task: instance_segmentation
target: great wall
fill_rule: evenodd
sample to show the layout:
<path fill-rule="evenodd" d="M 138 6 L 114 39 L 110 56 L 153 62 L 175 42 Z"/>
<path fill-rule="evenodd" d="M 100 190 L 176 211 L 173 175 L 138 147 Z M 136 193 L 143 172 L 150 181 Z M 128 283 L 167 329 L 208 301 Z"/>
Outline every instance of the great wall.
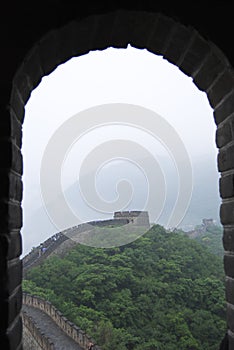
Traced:
<path fill-rule="evenodd" d="M 49 302 L 38 297 L 23 293 L 23 305 L 22 309 L 23 331 L 23 342 L 24 350 L 69 350 L 71 349 L 84 350 L 88 349 L 88 343 L 91 341 L 94 345 L 92 350 L 101 350 L 101 348 L 97 345 L 93 339 L 73 323 L 66 319 L 66 317 Z M 33 248 L 22 260 L 23 268 L 23 276 L 26 277 L 28 270 L 41 264 L 48 258 L 53 255 L 62 257 L 78 243 L 74 238 L 76 234 L 84 234 L 90 231 L 90 225 L 93 227 L 111 227 L 129 224 L 135 225 L 141 227 L 150 227 L 148 212 L 140 211 L 124 211 L 120 212 L 115 212 L 113 219 L 87 222 L 73 227 L 57 233 L 52 236 L 38 246 Z"/>
<path fill-rule="evenodd" d="M 64 349 L 69 350 L 76 349 L 78 350 L 87 349 L 89 342 L 94 343 L 93 350 L 101 350 L 88 335 L 73 323 L 69 321 L 66 317 L 49 302 L 38 297 L 23 293 L 23 306 L 22 310 L 24 330 L 24 350 L 41 350 L 39 349 L 51 350 Z"/>

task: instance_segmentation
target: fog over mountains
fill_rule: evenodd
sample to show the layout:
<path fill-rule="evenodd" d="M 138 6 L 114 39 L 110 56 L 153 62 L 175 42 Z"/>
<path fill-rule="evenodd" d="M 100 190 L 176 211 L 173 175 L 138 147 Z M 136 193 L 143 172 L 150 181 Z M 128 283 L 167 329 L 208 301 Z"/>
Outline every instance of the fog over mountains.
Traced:
<path fill-rule="evenodd" d="M 221 202 L 218 187 L 219 175 L 215 161 L 209 156 L 204 156 L 198 158 L 192 159 L 193 177 L 193 190 L 191 200 L 187 211 L 182 221 L 178 226 L 187 231 L 192 229 L 195 225 L 200 224 L 203 218 L 213 218 L 219 225 L 219 207 Z M 116 185 L 121 179 L 125 179 L 131 183 L 133 194 L 128 203 L 125 207 L 119 209 L 128 210 L 145 210 L 144 206 L 147 200 L 147 188 L 151 185 L 147 183 L 147 177 L 134 164 L 120 160 L 116 160 L 111 163 L 103 167 L 96 176 L 96 186 L 99 197 L 106 201 L 114 201 L 117 197 Z M 23 255 L 30 251 L 32 247 L 37 245 L 59 230 L 51 221 L 47 213 L 45 206 L 41 200 L 39 188 L 32 188 L 33 196 L 23 204 L 24 210 L 24 222 L 22 231 L 24 248 Z M 149 212 L 151 222 L 156 222 L 166 227 L 169 217 L 176 202 L 178 191 L 178 175 L 175 167 L 171 160 L 162 156 L 159 162 L 164 174 L 167 190 L 163 211 L 157 220 L 153 220 L 154 212 Z M 82 196 L 78 180 L 72 184 L 64 188 L 64 196 L 71 209 L 79 218 L 83 222 L 112 218 L 113 214 L 111 210 L 111 204 L 109 213 L 103 213 L 93 209 L 86 203 Z M 35 201 L 39 203 L 33 211 L 31 208 L 35 207 Z M 57 202 L 55 193 L 54 203 L 55 207 Z M 90 204 L 95 206 L 95 202 Z"/>
<path fill-rule="evenodd" d="M 128 109 L 129 105 L 144 107 L 156 113 L 165 122 L 165 120 L 181 139 L 187 152 L 191 157 L 193 172 L 193 194 L 186 214 L 179 225 L 186 230 L 192 229 L 194 225 L 200 224 L 203 218 L 212 218 L 218 222 L 220 201 L 218 187 L 218 177 L 215 157 L 215 124 L 213 120 L 213 112 L 205 93 L 197 89 L 191 78 L 187 77 L 176 67 L 168 62 L 162 57 L 152 54 L 146 50 L 138 50 L 129 46 L 125 50 L 111 48 L 101 51 L 95 51 L 81 57 L 74 58 L 65 64 L 61 65 L 52 73 L 43 79 L 39 86 L 34 90 L 26 107 L 26 114 L 23 129 L 24 186 L 23 201 L 23 240 L 24 254 L 54 233 L 60 230 L 48 216 L 41 195 L 40 181 L 41 161 L 46 151 L 47 145 L 61 127 L 66 125 L 76 115 L 82 119 L 81 113 L 97 106 L 117 104 L 123 105 Z M 72 211 L 84 222 L 112 218 L 113 208 L 104 213 L 91 208 L 97 206 L 95 202 L 88 205 L 82 197 L 78 179 L 79 165 L 91 151 L 104 142 L 115 140 L 127 140 L 142 146 L 157 156 L 161 151 L 160 144 L 163 139 L 160 130 L 156 129 L 155 135 L 148 132 L 151 126 L 145 123 L 146 129 L 140 127 L 135 123 L 126 123 L 125 117 L 126 112 L 104 125 L 99 123 L 97 128 L 90 128 L 77 142 L 77 146 L 72 144 L 71 149 L 67 149 L 66 160 L 69 166 L 64 167 L 66 173 L 62 180 L 63 193 Z M 98 195 L 108 202 L 115 201 L 118 197 L 116 185 L 124 178 L 131 184 L 133 195 L 119 210 L 144 210 L 147 199 L 148 184 L 150 195 L 155 192 L 151 190 L 152 184 L 148 183 L 149 175 L 142 173 L 133 163 L 117 159 L 102 166 L 95 178 Z M 150 220 L 166 226 L 175 204 L 179 189 L 177 169 L 171 160 L 163 156 L 157 160 L 164 175 L 166 186 L 165 204 L 160 216 L 155 218 L 156 209 L 161 200 L 155 196 L 155 206 L 149 214 Z M 54 197 L 49 204 L 53 207 L 59 209 L 58 194 L 54 193 Z M 53 153 L 48 164 L 48 176 L 53 177 Z M 151 176 L 153 183 L 160 189 L 158 174 Z M 59 216 L 62 221 L 66 222 L 67 215 L 60 211 Z M 172 153 L 176 146 L 164 142 Z M 90 174 L 85 174 L 80 179 L 87 183 Z M 59 142 L 56 149 L 58 153 L 61 145 Z M 98 113 L 93 120 L 96 124 Z M 134 156 L 139 156 L 136 150 Z M 70 226 L 77 224 L 73 221 Z"/>

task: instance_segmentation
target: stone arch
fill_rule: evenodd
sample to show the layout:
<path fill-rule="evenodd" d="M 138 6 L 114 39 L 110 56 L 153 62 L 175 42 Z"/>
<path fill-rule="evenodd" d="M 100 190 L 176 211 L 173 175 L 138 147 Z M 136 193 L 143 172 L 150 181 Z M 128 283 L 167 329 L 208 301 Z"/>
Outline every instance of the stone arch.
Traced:
<path fill-rule="evenodd" d="M 56 67 L 71 58 L 85 54 L 92 50 L 103 50 L 109 47 L 126 48 L 128 44 L 139 49 L 145 48 L 154 54 L 161 55 L 187 75 L 191 77 L 198 88 L 206 93 L 210 104 L 214 111 L 214 119 L 217 126 L 216 142 L 219 149 L 218 164 L 219 171 L 222 173 L 220 181 L 220 194 L 222 198 L 220 213 L 224 231 L 223 241 L 225 250 L 224 265 L 226 276 L 227 317 L 229 330 L 229 348 L 234 350 L 234 203 L 234 125 L 233 121 L 234 111 L 234 77 L 233 70 L 227 59 L 223 54 L 213 43 L 206 40 L 195 29 L 184 26 L 170 18 L 158 13 L 135 11 L 117 10 L 109 13 L 91 16 L 84 19 L 71 22 L 59 30 L 52 30 L 34 46 L 25 58 L 14 76 L 9 108 L 11 125 L 11 142 L 6 140 L 7 148 L 12 155 L 11 166 L 9 178 L 9 203 L 7 209 L 7 224 L 13 236 L 21 226 L 21 209 L 20 205 L 22 194 L 21 176 L 22 172 L 22 157 L 20 151 L 22 139 L 21 128 L 24 117 L 24 107 L 29 98 L 32 91 L 40 82 L 43 76 L 50 74 Z M 15 348 L 20 344 L 21 325 L 19 315 L 21 304 L 20 293 L 14 294 L 21 281 L 21 264 L 14 259 L 20 253 L 12 248 L 7 259 L 14 262 L 8 265 L 8 292 L 10 296 L 6 320 L 14 326 L 8 332 L 10 340 L 6 340 L 6 349 Z M 10 247 L 14 247 L 14 238 Z"/>

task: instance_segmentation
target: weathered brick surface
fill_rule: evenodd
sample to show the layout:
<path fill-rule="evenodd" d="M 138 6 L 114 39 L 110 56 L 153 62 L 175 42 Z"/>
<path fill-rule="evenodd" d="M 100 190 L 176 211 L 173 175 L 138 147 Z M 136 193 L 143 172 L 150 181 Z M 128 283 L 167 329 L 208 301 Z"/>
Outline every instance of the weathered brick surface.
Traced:
<path fill-rule="evenodd" d="M 74 21 L 65 26 L 58 34 L 57 32 L 58 41 L 57 50 L 57 55 L 59 52 L 59 63 L 62 63 L 74 56 L 78 56 L 86 54 L 91 50 L 93 43 L 93 39 L 95 35 L 97 27 L 97 18 L 94 16 L 90 16 L 83 20 L 79 21 Z"/>
<path fill-rule="evenodd" d="M 33 327 L 31 326 L 30 328 L 25 326 L 23 328 L 23 342 L 24 350 L 33 350 L 31 349 L 38 350 L 43 350 L 43 349 L 38 343 L 36 339 L 36 336 L 39 337 L 39 334 L 32 330 Z"/>
<path fill-rule="evenodd" d="M 223 123 L 225 124 L 220 124 L 217 129 L 216 134 L 216 143 L 218 148 L 220 148 L 226 145 L 230 142 L 232 141 L 232 129 L 231 124 L 229 120 Z"/>
<path fill-rule="evenodd" d="M 221 176 L 219 180 L 220 186 L 220 194 L 222 198 L 230 198 L 234 197 L 234 173 L 229 173 L 231 174 L 227 174 L 221 175 Z"/>
<path fill-rule="evenodd" d="M 183 58 L 186 51 L 186 49 L 189 45 L 189 44 L 192 39 L 194 32 L 190 29 L 192 28 L 187 28 L 183 26 L 176 26 L 174 30 L 172 32 L 170 40 L 166 49 L 165 48 L 164 56 L 168 61 L 174 64 L 179 65 Z"/>
<path fill-rule="evenodd" d="M 97 22 L 98 20 L 96 16 L 91 16 L 86 18 L 81 21 L 76 23 L 74 35 L 75 35 L 74 46 L 75 54 L 73 55 L 78 56 L 86 54 L 92 50 L 92 47 L 97 27 Z"/>
<path fill-rule="evenodd" d="M 8 298 L 0 300 L 0 305 L 1 315 L 3 315 L 3 314 L 7 316 L 6 318 L 1 317 L 0 320 L 0 329 L 7 329 L 13 322 L 16 316 L 20 314 L 22 299 L 22 292 L 21 288 L 19 288 Z"/>
<path fill-rule="evenodd" d="M 18 69 L 15 76 L 14 77 L 13 81 L 14 91 L 16 93 L 19 95 L 21 100 L 23 101 L 24 105 L 26 104 L 29 98 L 31 93 L 32 87 L 31 81 L 29 77 L 23 69 Z"/>
<path fill-rule="evenodd" d="M 160 19 L 157 15 L 143 12 L 143 13 L 138 12 L 134 12 L 133 14 L 129 16 L 130 18 L 130 24 L 131 26 L 129 30 L 130 34 L 129 40 L 132 46 L 133 46 L 140 49 L 145 48 L 146 48 L 146 44 L 150 41 L 148 40 L 153 40 L 153 36 L 158 37 L 158 31 L 160 27 Z M 155 30 L 155 26 L 156 24 L 156 28 Z M 116 30 L 116 25 L 115 28 Z"/>
<path fill-rule="evenodd" d="M 1 285 L 0 294 L 0 298 L 2 298 L 4 299 L 9 296 L 9 293 L 7 291 L 7 284 L 6 286 L 7 280 L 8 271 L 7 266 L 7 253 L 9 244 L 9 240 L 5 237 L 1 235 L 0 236 L 0 287 Z"/>
<path fill-rule="evenodd" d="M 179 68 L 187 75 L 194 77 L 196 73 L 199 69 L 206 57 L 210 51 L 210 47 L 208 43 L 197 33 L 194 37 L 194 38 L 191 44 L 187 50 L 183 60 L 182 61 L 180 65 L 179 63 Z"/>
<path fill-rule="evenodd" d="M 229 303 L 234 305 L 234 279 L 233 279 L 230 277 L 226 277 L 226 299 L 228 303 L 229 301 Z"/>
<path fill-rule="evenodd" d="M 0 194 L 0 198 L 5 199 L 7 200 L 9 197 L 13 200 L 20 202 L 21 202 L 22 198 L 23 186 L 21 176 L 11 171 L 10 173 L 9 171 L 4 169 L 0 169 L 0 177 L 1 181 Z"/>
<path fill-rule="evenodd" d="M 234 348 L 234 333 L 233 333 L 229 331 L 228 333 L 229 339 L 229 349 L 227 350 L 233 350 Z"/>
<path fill-rule="evenodd" d="M 215 108 L 227 94 L 231 92 L 234 87 L 234 78 L 233 71 L 229 69 L 229 70 L 224 71 L 218 78 L 209 90 L 208 95 L 209 101 L 212 107 Z"/>
<path fill-rule="evenodd" d="M 228 276 L 234 278 L 234 255 L 226 254 L 224 256 L 224 267 L 226 276 Z"/>
<path fill-rule="evenodd" d="M 20 67 L 20 71 L 22 71 L 22 73 L 28 77 L 28 85 L 31 92 L 33 88 L 35 88 L 40 83 L 44 73 L 43 69 L 41 65 L 41 62 L 38 49 L 38 45 L 34 45 L 27 54 L 24 61 Z"/>
<path fill-rule="evenodd" d="M 10 99 L 10 107 L 13 111 L 14 113 L 17 117 L 20 122 L 23 122 L 24 117 L 25 113 L 25 110 L 24 103 L 19 93 L 18 88 L 17 88 L 13 86 Z"/>
<path fill-rule="evenodd" d="M 8 301 L 9 305 L 8 312 L 9 322 L 12 323 L 16 315 L 20 314 L 21 310 L 22 302 L 22 290 L 21 285 L 20 287 L 16 289 L 14 293 L 9 297 Z"/>
<path fill-rule="evenodd" d="M 6 203 L 5 201 L 0 202 L 0 216 L 2 219 L 0 222 L 0 231 L 2 232 L 6 232 L 9 230 L 20 229 L 22 226 L 22 208 L 19 203 L 15 202 Z"/>
<path fill-rule="evenodd" d="M 12 230 L 9 236 L 9 241 L 8 256 L 8 260 L 18 257 L 22 254 L 22 238 L 20 232 L 20 230 Z"/>
<path fill-rule="evenodd" d="M 23 346 L 23 342 L 21 340 L 21 342 L 18 346 L 16 350 L 25 350 Z"/>
<path fill-rule="evenodd" d="M 20 259 L 16 258 L 17 259 L 10 260 L 8 263 L 8 277 L 7 281 L 8 289 L 10 296 L 15 290 L 15 289 L 21 285 L 22 275 L 22 262 Z"/>
<path fill-rule="evenodd" d="M 155 22 L 154 31 L 153 31 L 151 36 L 148 40 L 147 47 L 148 50 L 156 54 L 163 55 L 165 52 L 168 46 L 171 37 L 173 33 L 173 29 L 175 28 L 175 22 L 171 19 L 167 17 L 160 14 Z"/>
<path fill-rule="evenodd" d="M 57 33 L 58 41 L 58 49 L 59 55 L 61 62 L 65 62 L 75 55 L 76 51 L 76 35 L 77 21 L 73 20 L 67 24 Z"/>
<path fill-rule="evenodd" d="M 111 29 L 111 42 L 112 42 L 111 46 L 115 48 L 127 48 L 128 45 L 131 41 L 132 28 L 131 21 L 131 14 L 128 13 L 130 12 L 122 11 L 117 11 L 112 28 Z"/>
<path fill-rule="evenodd" d="M 46 36 L 42 38 L 38 44 L 38 52 L 40 59 L 41 66 L 43 71 L 44 75 L 49 75 L 57 66 L 60 62 L 60 60 L 58 48 L 57 31 L 53 30 L 46 35 Z"/>
<path fill-rule="evenodd" d="M 15 173 L 11 172 L 10 174 L 9 172 L 9 196 L 11 199 L 12 200 L 17 201 L 21 203 L 22 199 L 23 191 L 23 184 L 21 176 Z"/>
<path fill-rule="evenodd" d="M 223 72 L 226 66 L 226 62 L 219 57 L 214 53 L 211 51 L 204 63 L 195 75 L 193 80 L 194 82 L 199 88 L 200 89 L 204 91 L 207 91 L 217 77 L 219 75 Z"/>
<path fill-rule="evenodd" d="M 3 139 L 4 140 L 0 140 L 0 147 L 1 151 L 0 156 L 0 160 L 2 167 L 0 168 L 5 169 L 14 170 L 17 174 L 22 174 L 23 168 L 23 164 L 21 152 L 19 148 L 13 143 L 9 140 Z"/>
<path fill-rule="evenodd" d="M 70 345 L 72 342 L 74 348 L 75 343 L 78 349 L 82 348 L 86 349 L 89 342 L 91 341 L 95 343 L 85 332 L 78 328 L 75 324 L 71 322 L 58 310 L 49 302 L 40 298 L 24 293 L 23 296 L 23 310 L 27 315 L 32 317 L 35 323 L 40 326 L 40 329 L 44 329 L 44 333 L 49 337 L 48 330 L 44 328 L 46 323 L 51 327 L 54 323 L 54 328 L 51 334 L 51 340 L 54 342 L 56 349 L 58 344 L 58 338 L 65 349 L 66 342 L 69 349 L 71 348 Z M 99 346 L 95 344 L 94 350 L 101 350 Z M 60 328 L 56 330 L 56 324 Z M 55 337 L 56 333 L 57 335 L 56 339 Z M 70 338 L 66 338 L 67 335 Z M 49 319 L 46 317 L 49 316 Z"/>
<path fill-rule="evenodd" d="M 231 202 L 225 202 L 221 204 L 220 209 L 220 215 L 221 223 L 224 225 L 234 225 L 234 201 L 229 201 Z"/>
<path fill-rule="evenodd" d="M 15 350 L 22 349 L 22 344 L 21 340 L 22 336 L 22 321 L 20 317 L 16 317 L 15 321 L 8 330 L 7 333 L 0 333 L 0 339 L 1 349 L 8 350 Z"/>
<path fill-rule="evenodd" d="M 216 108 L 215 107 L 214 113 L 215 121 L 217 125 L 221 122 L 225 120 L 228 116 L 232 115 L 234 111 L 234 91 L 232 91 L 220 105 Z"/>
<path fill-rule="evenodd" d="M 95 48 L 103 50 L 111 46 L 112 46 L 113 42 L 111 38 L 112 32 L 113 32 L 113 28 L 116 18 L 119 14 L 114 12 L 109 14 L 104 14 L 101 16 L 95 17 L 95 26 L 96 28 L 94 32 L 93 38 L 93 42 L 92 46 Z M 110 30 L 105 30 L 108 28 Z"/>
<path fill-rule="evenodd" d="M 8 134 L 12 141 L 14 143 L 20 148 L 22 144 L 22 126 L 13 113 L 10 113 L 9 110 L 5 110 L 1 115 L 0 122 L 0 138 L 4 139 Z"/>
<path fill-rule="evenodd" d="M 218 159 L 218 168 L 220 172 L 221 172 L 233 169 L 234 167 L 234 145 L 232 144 L 231 144 L 226 147 L 219 150 Z"/>
<path fill-rule="evenodd" d="M 229 304 L 227 304 L 227 321 L 229 329 L 233 332 L 234 332 L 234 306 Z"/>
<path fill-rule="evenodd" d="M 224 248 L 226 251 L 230 251 L 234 252 L 234 227 L 232 228 L 224 228 L 223 240 L 223 244 Z"/>
<path fill-rule="evenodd" d="M 22 329 L 23 329 L 22 325 L 22 321 L 21 317 L 18 317 L 17 320 L 15 320 L 13 327 L 8 330 L 9 341 L 10 347 L 11 350 L 17 349 L 20 344 L 21 344 L 22 340 Z"/>
<path fill-rule="evenodd" d="M 22 145 L 22 125 L 15 115 L 14 111 L 12 109 L 10 114 L 11 126 L 11 134 L 10 132 L 12 142 L 19 148 L 21 149 Z"/>
<path fill-rule="evenodd" d="M 1 190 L 0 195 L 2 199 L 0 206 L 2 236 L 1 241 L 1 276 L 0 295 L 5 301 L 5 291 L 17 285 L 19 276 L 10 263 L 7 273 L 7 255 L 11 259 L 19 255 L 20 245 L 19 232 L 12 229 L 22 226 L 22 214 L 18 206 L 12 203 L 8 204 L 8 196 L 18 201 L 22 198 L 20 194 L 22 183 L 12 176 L 12 172 L 22 173 L 22 161 L 19 149 L 21 145 L 21 128 L 19 123 L 15 123 L 13 118 L 17 118 L 19 122 L 23 122 L 24 114 L 24 104 L 29 98 L 32 88 L 37 86 L 45 74 L 49 74 L 57 65 L 73 56 L 86 54 L 92 49 L 102 49 L 108 45 L 115 47 L 127 47 L 128 42 L 137 47 L 143 47 L 147 46 L 148 50 L 165 57 L 171 62 L 176 63 L 184 73 L 193 77 L 195 83 L 200 90 L 209 91 L 210 104 L 215 107 L 214 116 L 218 125 L 234 113 L 233 73 L 229 69 L 234 66 L 234 59 L 231 41 L 222 39 L 227 39 L 232 31 L 232 22 L 225 19 L 233 13 L 228 11 L 227 4 L 219 5 L 216 9 L 216 15 L 223 24 L 217 29 L 217 23 L 213 15 L 202 21 L 194 12 L 193 2 L 182 16 L 183 9 L 174 4 L 163 2 L 163 11 L 161 6 L 158 2 L 130 5 L 127 0 L 125 5 L 112 4 L 104 5 L 101 1 L 94 4 L 88 3 L 84 13 L 77 1 L 75 7 L 47 5 L 36 8 L 41 13 L 39 23 L 34 16 L 35 8 L 30 14 L 30 9 L 20 3 L 17 11 L 9 11 L 11 18 L 6 20 L 10 25 L 10 30 L 6 30 L 6 41 L 3 37 L 3 48 L 1 57 L 4 61 L 0 85 L 1 102 L 0 107 L 1 114 L 0 123 L 0 143 L 1 151 L 0 161 L 3 169 L 0 173 L 0 177 L 5 188 Z M 0 327 L 0 340 L 1 348 L 5 350 L 22 348 L 20 337 L 21 330 L 16 321 L 15 326 L 6 334 L 4 329 Z M 234 137 L 233 124 L 229 120 L 226 125 L 223 124 L 217 132 L 217 143 L 220 148 L 229 144 Z M 221 150 L 219 157 L 219 170 L 224 171 L 231 171 L 234 167 L 233 153 L 234 149 L 230 146 Z M 229 198 L 233 196 L 233 176 L 225 174 L 221 181 L 221 194 L 223 198 Z M 221 221 L 228 225 L 233 225 L 233 203 L 223 203 L 221 207 Z M 229 227 L 224 230 L 224 246 L 227 251 L 233 251 L 233 229 Z M 227 298 L 234 304 L 234 286 L 231 279 L 227 280 Z M 224 53 L 229 56 L 230 64 L 223 54 L 211 43 L 202 38 L 203 32 L 209 40 L 217 41 Z M 57 32 L 56 28 L 66 24 L 71 19 L 75 20 L 62 32 Z M 230 349 L 234 349 L 234 335 L 230 333 Z M 187 27 L 176 26 L 176 20 L 182 20 Z M 153 11 L 154 15 L 139 12 L 144 6 L 144 10 Z M 13 311 L 14 300 L 12 296 L 10 303 Z M 125 8 L 135 10 L 131 15 Z M 171 18 L 159 13 L 165 11 Z M 107 14 L 111 8 L 112 14 L 110 18 Z M 8 320 L 8 310 L 3 316 Z M 14 82 L 10 99 L 10 94 L 13 78 Z M 226 269 L 230 269 L 228 259 Z M 14 112 L 10 118 L 9 110 Z M 118 9 L 115 17 L 113 10 Z M 9 239 L 9 234 L 16 238 Z M 17 282 L 12 282 L 15 277 Z M 188 26 L 192 25 L 196 30 Z M 9 174 L 9 180 L 5 179 Z"/>

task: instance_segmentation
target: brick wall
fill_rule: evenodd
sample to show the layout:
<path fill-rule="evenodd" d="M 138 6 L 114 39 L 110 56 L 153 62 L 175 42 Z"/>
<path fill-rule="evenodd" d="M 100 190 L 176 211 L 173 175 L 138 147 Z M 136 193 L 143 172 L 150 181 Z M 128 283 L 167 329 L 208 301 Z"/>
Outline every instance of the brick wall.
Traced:
<path fill-rule="evenodd" d="M 91 340 L 94 344 L 94 340 L 92 339 L 83 331 L 73 323 L 69 321 L 66 317 L 49 302 L 42 299 L 38 297 L 30 295 L 26 293 L 23 293 L 23 304 L 37 308 L 44 312 L 53 319 L 53 320 L 63 331 L 65 333 L 81 346 L 82 348 L 86 349 Z M 94 345 L 94 350 L 102 350 L 98 345 Z"/>
<path fill-rule="evenodd" d="M 51 256 L 56 255 L 62 257 L 71 249 L 77 244 L 75 238 L 76 234 L 84 233 L 90 230 L 90 225 L 94 227 L 101 227 L 114 226 L 125 225 L 129 223 L 129 219 L 125 218 L 119 218 L 117 219 L 102 220 L 96 221 L 91 221 L 87 223 L 84 223 L 55 234 L 49 238 L 40 245 L 36 247 L 30 252 L 22 259 L 23 265 L 23 276 L 25 277 L 28 270 L 41 264 L 46 259 Z M 41 247 L 45 247 L 46 251 L 43 253 L 41 253 Z"/>
<path fill-rule="evenodd" d="M 0 85 L 1 96 L 0 141 L 1 152 L 0 157 L 0 177 L 1 181 L 0 198 L 0 307 L 1 311 L 0 336 L 1 347 L 7 350 L 21 350 L 22 321 L 20 317 L 21 297 L 22 264 L 19 258 L 22 251 L 20 229 L 22 225 L 22 183 L 21 178 L 23 167 L 21 151 L 22 139 L 22 127 L 24 116 L 24 109 L 33 89 L 39 84 L 43 76 L 47 75 L 59 65 L 73 57 L 85 54 L 92 50 L 103 50 L 108 47 L 126 48 L 128 44 L 141 49 L 146 47 L 148 51 L 162 56 L 192 78 L 198 89 L 205 92 L 214 111 L 214 119 L 217 126 L 216 142 L 219 149 L 218 166 L 221 173 L 220 192 L 222 199 L 220 214 L 224 230 L 223 240 L 225 252 L 224 263 L 226 279 L 227 316 L 229 340 L 229 350 L 234 350 L 234 266 L 233 262 L 234 248 L 234 154 L 233 142 L 234 138 L 234 89 L 233 74 L 234 58 L 232 41 L 233 31 L 233 11 L 228 2 L 214 2 L 211 7 L 198 6 L 195 1 L 183 6 L 178 3 L 150 1 L 142 1 L 131 4 L 127 0 L 123 2 L 101 1 L 81 5 L 78 1 L 71 7 L 62 1 L 55 7 L 55 2 L 47 1 L 36 9 L 32 6 L 27 6 L 20 2 L 6 3 L 9 8 L 3 14 L 1 22 L 3 37 L 1 41 L 2 53 L 1 57 L 2 69 Z"/>
<path fill-rule="evenodd" d="M 55 350 L 54 345 L 51 340 L 46 337 L 45 336 L 35 324 L 32 318 L 27 315 L 27 314 L 23 312 L 22 314 L 23 326 L 23 346 L 24 350 Z"/>

